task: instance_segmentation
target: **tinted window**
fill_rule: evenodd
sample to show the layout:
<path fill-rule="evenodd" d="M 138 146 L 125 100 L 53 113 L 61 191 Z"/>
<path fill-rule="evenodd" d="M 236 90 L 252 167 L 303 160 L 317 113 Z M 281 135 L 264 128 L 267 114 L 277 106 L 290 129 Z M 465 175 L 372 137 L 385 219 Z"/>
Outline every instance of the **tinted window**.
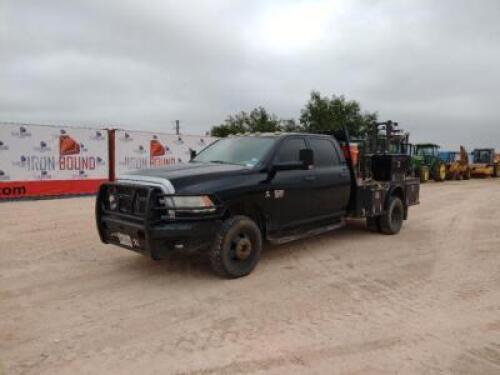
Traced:
<path fill-rule="evenodd" d="M 491 158 L 490 151 L 488 150 L 480 150 L 475 152 L 475 162 L 480 163 L 489 163 Z"/>
<path fill-rule="evenodd" d="M 307 148 L 303 138 L 291 138 L 283 141 L 279 148 L 278 152 L 277 152 L 275 160 L 278 162 L 295 162 L 299 161 L 299 150 Z"/>
<path fill-rule="evenodd" d="M 212 162 L 234 164 L 249 166 L 255 166 L 266 154 L 270 149 L 276 140 L 276 138 L 270 137 L 265 137 L 249 136 L 247 137 L 243 137 L 225 138 L 217 141 L 203 150 L 194 158 L 193 162 Z"/>
<path fill-rule="evenodd" d="M 314 163 L 315 167 L 321 167 L 339 165 L 339 159 L 336 151 L 332 142 L 326 139 L 312 138 L 310 140 L 311 147 L 314 153 Z"/>

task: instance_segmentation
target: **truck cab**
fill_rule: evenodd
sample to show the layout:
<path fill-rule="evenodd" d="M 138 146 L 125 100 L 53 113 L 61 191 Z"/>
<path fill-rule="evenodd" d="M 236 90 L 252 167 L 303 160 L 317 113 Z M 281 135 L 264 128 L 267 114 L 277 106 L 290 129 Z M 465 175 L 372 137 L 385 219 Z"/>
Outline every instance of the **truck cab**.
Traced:
<path fill-rule="evenodd" d="M 491 148 L 484 148 L 480 149 L 474 149 L 472 153 L 472 157 L 473 163 L 471 167 L 472 175 L 476 177 L 486 177 L 491 176 L 496 177 L 500 177 L 500 157 L 495 153 L 495 149 Z"/>
<path fill-rule="evenodd" d="M 371 217 L 371 224 L 383 231 L 397 233 L 407 215 L 408 206 L 418 203 L 418 193 L 412 184 L 411 199 L 406 197 L 407 184 L 399 182 L 361 183 L 337 139 L 330 135 L 293 133 L 278 134 L 259 134 L 244 136 L 233 136 L 217 140 L 192 158 L 190 162 L 165 168 L 140 170 L 119 177 L 116 182 L 104 184 L 99 191 L 96 203 L 96 220 L 101 241 L 146 254 L 157 260 L 172 249 L 185 250 L 207 250 L 215 272 L 226 277 L 239 277 L 248 274 L 258 262 L 263 241 L 280 243 L 344 226 L 346 216 Z M 394 225 L 382 220 L 389 200 L 386 196 L 390 190 L 399 194 L 397 207 L 393 209 Z M 391 165 L 384 164 L 383 168 L 390 169 Z"/>

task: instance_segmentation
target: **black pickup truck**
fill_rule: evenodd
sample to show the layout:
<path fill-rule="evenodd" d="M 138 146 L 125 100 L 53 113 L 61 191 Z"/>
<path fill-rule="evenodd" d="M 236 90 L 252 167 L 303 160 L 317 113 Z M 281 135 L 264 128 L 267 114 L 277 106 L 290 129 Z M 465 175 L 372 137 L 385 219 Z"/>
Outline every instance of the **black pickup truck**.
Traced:
<path fill-rule="evenodd" d="M 230 278 L 241 277 L 251 272 L 259 260 L 263 242 L 282 243 L 342 227 L 347 217 L 366 218 L 369 227 L 384 234 L 397 234 L 408 214 L 408 207 L 419 203 L 419 180 L 408 175 L 410 163 L 406 155 L 369 155 L 370 172 L 361 176 L 352 156 L 348 136 L 293 133 L 234 136 L 218 140 L 193 157 L 190 162 L 161 169 L 140 170 L 121 177 L 115 182 L 102 185 L 96 201 L 96 219 L 101 241 L 149 255 L 156 260 L 172 249 L 203 250 L 208 252 L 213 269 L 217 274 Z"/>

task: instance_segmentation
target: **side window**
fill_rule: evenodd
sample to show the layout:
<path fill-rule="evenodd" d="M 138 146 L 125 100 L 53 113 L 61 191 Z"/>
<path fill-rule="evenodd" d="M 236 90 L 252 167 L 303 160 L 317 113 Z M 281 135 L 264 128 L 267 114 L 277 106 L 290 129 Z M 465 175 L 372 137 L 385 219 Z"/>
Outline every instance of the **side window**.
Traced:
<path fill-rule="evenodd" d="M 295 162 L 299 161 L 299 150 L 307 148 L 304 138 L 290 138 L 284 140 L 281 144 L 279 148 L 275 157 L 275 162 Z"/>
<path fill-rule="evenodd" d="M 311 138 L 310 141 L 311 147 L 314 153 L 314 163 L 315 167 L 319 168 L 324 167 L 329 167 L 341 164 L 340 163 L 339 157 L 335 148 L 332 142 L 326 139 L 315 138 Z"/>

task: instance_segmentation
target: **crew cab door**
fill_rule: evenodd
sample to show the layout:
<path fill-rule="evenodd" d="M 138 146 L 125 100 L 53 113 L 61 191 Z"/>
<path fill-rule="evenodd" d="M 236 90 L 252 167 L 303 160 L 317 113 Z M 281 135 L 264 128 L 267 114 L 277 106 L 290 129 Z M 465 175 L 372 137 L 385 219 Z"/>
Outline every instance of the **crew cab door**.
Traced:
<path fill-rule="evenodd" d="M 310 136 L 308 139 L 309 144 L 314 154 L 314 170 L 316 179 L 314 183 L 312 197 L 314 197 L 314 202 L 315 216 L 322 217 L 343 215 L 349 202 L 351 185 L 351 177 L 345 160 L 336 141 L 332 138 Z"/>
<path fill-rule="evenodd" d="M 315 181 L 314 170 L 300 169 L 292 170 L 280 170 L 276 171 L 274 176 L 270 183 L 269 189 L 266 193 L 266 200 L 270 206 L 272 215 L 273 229 L 276 230 L 286 229 L 292 227 L 308 220 L 314 212 L 312 205 L 315 199 L 310 195 L 313 191 Z M 273 159 L 272 163 L 286 163 L 299 162 L 299 158 L 300 150 L 308 148 L 304 136 L 292 136 L 286 138 L 279 144 Z"/>

